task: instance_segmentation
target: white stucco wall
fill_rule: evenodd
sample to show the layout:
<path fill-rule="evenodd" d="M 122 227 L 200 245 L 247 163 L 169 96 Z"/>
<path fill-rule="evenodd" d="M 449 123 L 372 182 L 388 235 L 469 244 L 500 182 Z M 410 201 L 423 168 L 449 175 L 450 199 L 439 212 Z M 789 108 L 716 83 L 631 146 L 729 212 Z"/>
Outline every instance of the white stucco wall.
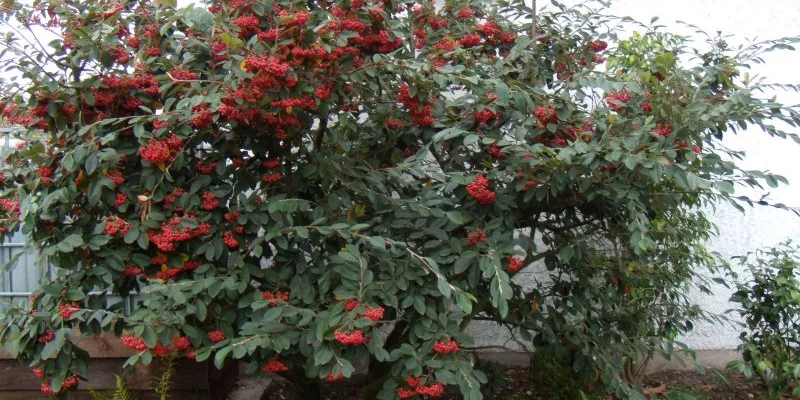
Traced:
<path fill-rule="evenodd" d="M 755 2 L 747 0 L 615 0 L 607 14 L 630 17 L 647 24 L 654 15 L 659 17 L 657 24 L 666 25 L 669 31 L 691 35 L 693 30 L 674 21 L 690 23 L 713 35 L 717 31 L 732 35 L 727 41 L 732 45 L 747 43 L 748 39 L 768 39 L 789 36 L 800 36 L 800 0 L 772 0 Z M 800 242 L 800 218 L 786 211 L 761 206 L 742 213 L 728 205 L 721 205 L 715 210 L 708 210 L 719 229 L 719 235 L 709 243 L 709 248 L 726 258 L 743 254 L 761 247 L 774 245 L 790 237 Z M 772 201 L 800 208 L 800 146 L 791 140 L 772 138 L 757 130 L 750 130 L 735 136 L 729 134 L 724 138 L 729 147 L 747 152 L 746 159 L 740 164 L 746 169 L 768 170 L 786 177 L 791 185 L 768 190 Z M 738 346 L 738 328 L 732 325 L 724 326 L 701 323 L 681 340 L 697 350 L 733 349 Z M 781 51 L 764 56 L 765 65 L 755 65 L 750 75 L 758 73 L 771 82 L 800 84 L 800 52 Z M 710 312 L 723 313 L 732 306 L 727 301 L 732 292 L 720 285 L 713 288 L 715 296 L 693 294 L 697 302 Z M 482 344 L 507 344 L 508 335 L 498 329 L 480 325 L 471 330 Z M 779 100 L 789 104 L 800 104 L 800 94 L 776 92 Z M 763 193 L 738 188 L 736 193 L 758 199 Z M 572 5 L 584 2 L 576 0 L 562 0 L 561 4 Z M 539 0 L 540 7 L 547 6 L 548 0 Z M 800 128 L 793 131 L 800 134 Z"/>

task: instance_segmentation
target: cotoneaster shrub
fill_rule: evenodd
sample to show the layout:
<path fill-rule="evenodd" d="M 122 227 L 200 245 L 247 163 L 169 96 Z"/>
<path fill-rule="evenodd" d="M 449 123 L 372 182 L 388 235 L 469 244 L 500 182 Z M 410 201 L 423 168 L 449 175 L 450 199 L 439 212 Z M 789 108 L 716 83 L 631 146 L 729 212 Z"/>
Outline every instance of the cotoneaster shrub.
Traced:
<path fill-rule="evenodd" d="M 792 40 L 766 42 L 734 51 L 711 38 L 701 51 L 680 37 L 647 30 L 643 43 L 618 41 L 615 20 L 590 9 L 541 14 L 532 28 L 531 11 L 523 2 L 448 1 L 438 8 L 431 2 L 409 4 L 388 0 L 304 1 L 234 0 L 180 8 L 169 2 L 4 2 L 4 65 L 20 79 L 6 82 L 1 112 L 9 122 L 31 128 L 27 141 L 9 154 L 2 176 L 3 231 L 26 233 L 56 268 L 56 276 L 24 305 L 8 309 L 0 336 L 4 350 L 37 370 L 44 392 L 64 394 L 86 377 L 88 355 L 74 343 L 77 336 L 112 331 L 137 353 L 127 363 L 150 363 L 154 357 L 185 357 L 221 366 L 232 359 L 294 381 L 305 398 L 319 397 L 319 382 L 351 378 L 355 365 L 367 366 L 368 379 L 360 398 L 433 398 L 453 389 L 468 399 L 480 399 L 485 375 L 474 368 L 472 337 L 464 331 L 472 320 L 493 320 L 512 328 L 546 357 L 564 359 L 583 392 L 642 396 L 619 378 L 629 358 L 641 352 L 638 330 L 670 346 L 677 332 L 692 329 L 680 312 L 667 317 L 682 324 L 659 330 L 640 320 L 634 328 L 619 324 L 650 309 L 617 305 L 677 288 L 693 275 L 686 268 L 714 264 L 702 245 L 710 226 L 699 206 L 731 198 L 734 185 L 778 184 L 780 177 L 740 169 L 720 144 L 721 135 L 755 124 L 774 136 L 791 137 L 772 121 L 800 122 L 795 108 L 759 98 L 761 83 L 741 78 L 740 68 Z M 137 294 L 138 308 L 128 316 L 105 294 Z M 511 278 L 545 264 L 544 278 L 524 286 Z"/>

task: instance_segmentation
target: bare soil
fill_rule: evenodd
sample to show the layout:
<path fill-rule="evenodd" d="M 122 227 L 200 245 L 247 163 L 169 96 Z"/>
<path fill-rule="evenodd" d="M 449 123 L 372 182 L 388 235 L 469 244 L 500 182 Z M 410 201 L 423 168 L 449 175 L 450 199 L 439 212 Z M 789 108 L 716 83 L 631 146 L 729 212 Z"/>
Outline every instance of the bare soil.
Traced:
<path fill-rule="evenodd" d="M 766 391 L 758 379 L 747 379 L 740 375 L 733 375 L 710 369 L 703 374 L 695 370 L 683 371 L 664 371 L 651 374 L 646 381 L 666 383 L 668 390 L 666 395 L 651 398 L 667 399 L 726 400 L 766 400 Z M 490 400 L 552 400 L 552 395 L 541 393 L 533 384 L 528 370 L 523 368 L 507 368 L 502 378 L 505 383 L 491 394 Z M 322 400 L 351 400 L 355 398 L 358 391 L 365 383 L 363 377 L 354 377 L 347 380 L 324 384 L 322 388 Z M 292 385 L 284 380 L 275 380 L 265 392 L 260 400 L 292 400 Z M 462 397 L 454 392 L 440 398 L 446 400 L 454 400 Z"/>

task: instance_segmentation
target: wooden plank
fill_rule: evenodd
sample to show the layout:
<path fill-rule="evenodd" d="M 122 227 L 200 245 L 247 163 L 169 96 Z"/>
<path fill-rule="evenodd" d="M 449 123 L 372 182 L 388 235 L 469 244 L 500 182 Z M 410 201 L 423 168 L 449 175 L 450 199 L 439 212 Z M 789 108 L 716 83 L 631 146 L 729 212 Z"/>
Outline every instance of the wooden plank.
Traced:
<path fill-rule="evenodd" d="M 0 391 L 0 399 L 5 400 L 54 400 L 53 396 L 44 395 L 42 392 L 38 391 Z M 200 394 L 189 391 L 172 391 L 169 398 L 180 400 L 220 400 L 216 398 L 210 398 L 205 394 Z M 70 392 L 67 397 L 67 400 L 94 400 L 89 391 L 80 390 L 76 392 Z M 159 400 L 159 397 L 151 391 L 131 391 L 134 396 L 137 400 Z"/>
<path fill-rule="evenodd" d="M 125 372 L 122 368 L 125 359 L 105 359 L 91 360 L 87 380 L 80 383 L 80 388 L 100 390 L 109 390 L 115 387 L 116 380 L 115 375 L 124 376 L 128 388 L 134 390 L 149 390 L 158 371 L 158 360 L 154 360 L 151 366 L 138 365 L 132 369 Z M 198 363 L 191 360 L 179 360 L 175 368 L 175 376 L 173 380 L 173 389 L 199 391 L 208 393 L 211 385 L 208 363 Z M 0 392 L 20 390 L 38 390 L 41 384 L 40 380 L 34 376 L 30 369 L 12 360 L 0 360 Z M 0 393 L 0 399 L 6 398 Z"/>
<path fill-rule="evenodd" d="M 98 336 L 92 336 L 82 337 L 76 330 L 72 337 L 72 341 L 77 345 L 89 353 L 91 359 L 108 358 L 128 358 L 136 352 L 124 345 L 118 337 L 110 333 L 104 333 Z M 0 351 L 0 360 L 5 359 L 12 359 L 6 352 Z"/>
<path fill-rule="evenodd" d="M 123 344 L 121 339 L 110 333 L 104 333 L 98 336 L 86 337 L 82 337 L 76 332 L 73 337 L 73 342 L 87 352 L 92 359 L 105 358 L 126 358 L 135 354 L 136 352 Z"/>

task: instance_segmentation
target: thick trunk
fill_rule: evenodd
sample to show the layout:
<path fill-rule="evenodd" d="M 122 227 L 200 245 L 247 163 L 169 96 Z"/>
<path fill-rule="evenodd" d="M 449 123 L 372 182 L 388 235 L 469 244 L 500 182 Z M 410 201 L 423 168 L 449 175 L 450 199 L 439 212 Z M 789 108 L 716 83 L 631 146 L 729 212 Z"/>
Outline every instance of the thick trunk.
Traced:
<path fill-rule="evenodd" d="M 293 389 L 292 398 L 294 400 L 322 400 L 321 391 L 321 387 L 319 383 L 309 380 L 299 384 L 295 384 Z"/>
<path fill-rule="evenodd" d="M 359 392 L 357 398 L 359 400 L 375 400 L 378 394 L 382 388 L 384 383 L 388 377 L 391 365 L 387 363 L 382 363 L 376 367 L 378 368 L 370 368 L 370 371 L 366 380 L 367 384 Z"/>
<path fill-rule="evenodd" d="M 378 362 L 373 356 L 370 359 L 366 382 L 366 386 L 359 391 L 357 400 L 374 400 L 382 388 L 384 383 L 390 374 L 392 364 L 388 362 Z M 407 331 L 408 325 L 408 321 L 399 321 L 385 341 L 384 348 L 390 352 L 394 349 L 399 347 L 404 341 L 405 337 L 408 333 Z"/>

